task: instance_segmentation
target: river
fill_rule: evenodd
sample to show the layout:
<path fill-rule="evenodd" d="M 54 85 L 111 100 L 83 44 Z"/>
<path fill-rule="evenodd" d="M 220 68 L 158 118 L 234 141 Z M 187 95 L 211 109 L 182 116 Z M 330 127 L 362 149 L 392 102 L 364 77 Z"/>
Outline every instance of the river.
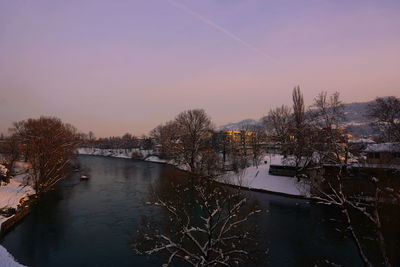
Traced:
<path fill-rule="evenodd" d="M 145 204 L 151 190 L 152 185 L 166 181 L 184 179 L 187 174 L 167 165 L 133 160 L 80 155 L 79 159 L 84 170 L 91 178 L 87 181 L 81 181 L 77 172 L 64 180 L 52 191 L 31 207 L 31 213 L 12 231 L 5 236 L 1 243 L 20 263 L 33 267 L 96 266 L 160 266 L 164 259 L 160 256 L 149 257 L 138 255 L 131 249 L 132 239 L 138 229 L 142 215 L 161 216 L 163 211 L 158 208 Z M 328 266 L 327 262 L 348 266 L 360 266 L 361 262 L 357 254 L 356 248 L 351 240 L 343 231 L 343 225 L 336 210 L 304 200 L 263 193 L 251 192 L 249 197 L 259 202 L 263 211 L 256 219 L 260 228 L 259 241 L 269 252 L 264 266 Z"/>

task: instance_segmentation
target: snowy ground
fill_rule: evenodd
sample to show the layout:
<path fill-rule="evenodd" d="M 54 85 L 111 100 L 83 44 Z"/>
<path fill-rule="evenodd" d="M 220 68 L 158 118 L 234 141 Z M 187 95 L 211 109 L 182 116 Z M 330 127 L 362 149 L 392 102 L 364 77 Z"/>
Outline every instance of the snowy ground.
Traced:
<path fill-rule="evenodd" d="M 17 174 L 16 178 L 12 178 L 8 184 L 2 184 L 0 187 L 0 209 L 7 208 L 17 208 L 21 199 L 30 195 L 34 194 L 34 189 L 30 186 L 26 184 L 27 171 L 29 166 L 26 163 L 18 162 L 16 164 L 15 170 Z M 19 267 L 23 266 L 18 263 L 13 259 L 12 255 L 9 254 L 5 248 L 0 245 L 0 267 Z M 3 222 L 9 218 L 4 217 L 0 215 L 0 227 Z"/>
<path fill-rule="evenodd" d="M 282 156 L 278 155 L 269 155 L 264 158 L 268 162 L 262 164 L 257 167 L 253 166 L 249 167 L 238 173 L 233 172 L 229 172 L 217 178 L 219 182 L 240 186 L 245 188 L 262 190 L 270 192 L 279 193 L 293 196 L 310 197 L 310 186 L 302 181 L 298 182 L 297 178 L 282 176 L 273 175 L 269 174 L 269 168 L 271 164 L 281 165 Z"/>
<path fill-rule="evenodd" d="M 8 184 L 3 183 L 0 187 L 0 209 L 8 208 L 12 208 L 16 209 L 20 202 L 20 200 L 26 197 L 35 193 L 33 188 L 26 184 L 26 178 L 28 175 L 27 171 L 29 166 L 26 163 L 18 162 L 16 164 L 15 170 L 17 174 L 15 178 L 12 178 Z M 7 219 L 0 215 L 0 228 L 2 222 Z"/>
<path fill-rule="evenodd" d="M 12 255 L 8 253 L 8 252 L 4 247 L 0 245 L 0 266 L 3 267 L 24 267 L 24 265 L 22 265 L 15 261 Z"/>
<path fill-rule="evenodd" d="M 164 163 L 168 164 L 168 161 L 164 159 L 160 159 L 159 157 L 155 156 L 150 156 L 146 158 L 145 157 L 145 161 L 160 163 Z"/>
<path fill-rule="evenodd" d="M 0 186 L 0 209 L 5 208 L 15 208 L 16 210 L 18 203 L 19 205 L 20 200 L 26 196 L 34 194 L 34 191 L 32 187 L 21 184 L 21 182 L 14 180 L 16 179 L 11 179 L 9 184 Z M 0 219 L 1 221 L 1 217 L 0 215 Z"/>

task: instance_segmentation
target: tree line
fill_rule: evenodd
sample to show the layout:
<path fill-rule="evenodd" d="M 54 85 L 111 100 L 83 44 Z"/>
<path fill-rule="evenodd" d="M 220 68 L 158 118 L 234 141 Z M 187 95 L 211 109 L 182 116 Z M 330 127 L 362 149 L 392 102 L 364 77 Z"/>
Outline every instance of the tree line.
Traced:
<path fill-rule="evenodd" d="M 280 144 L 287 163 L 295 167 L 299 175 L 310 175 L 309 169 L 317 170 L 312 185 L 317 193 L 314 197 L 318 202 L 340 208 L 346 219 L 347 228 L 351 235 L 366 266 L 371 266 L 371 262 L 354 220 L 359 217 L 373 229 L 384 264 L 390 266 L 393 255 L 388 251 L 383 230 L 385 222 L 384 217 L 388 199 L 394 203 L 400 201 L 400 194 L 391 187 L 381 187 L 378 177 L 369 177 L 376 192 L 372 201 L 348 194 L 345 188 L 346 165 L 348 156 L 347 135 L 343 129 L 345 116 L 343 104 L 338 93 L 329 95 L 325 92 L 319 93 L 310 106 L 306 108 L 300 88 L 296 86 L 292 93 L 292 106 L 283 106 L 270 110 L 262 125 L 247 125 L 236 131 L 217 131 L 211 119 L 203 109 L 194 109 L 181 112 L 173 119 L 154 128 L 147 137 L 138 138 L 128 133 L 121 137 L 95 138 L 94 134 L 83 135 L 72 126 L 55 117 L 41 117 L 37 119 L 30 119 L 14 123 L 9 135 L 1 140 L 0 152 L 10 173 L 16 161 L 21 160 L 29 162 L 32 167 L 29 180 L 39 195 L 49 190 L 60 180 L 66 176 L 66 171 L 79 146 L 91 146 L 101 148 L 144 148 L 154 150 L 163 158 L 172 160 L 175 164 L 187 166 L 192 173 L 204 176 L 213 176 L 231 169 L 237 171 L 245 168 L 251 164 L 258 166 L 265 151 L 264 145 L 268 142 Z M 248 254 L 241 234 L 248 234 L 248 229 L 237 233 L 228 231 L 231 225 L 246 224 L 247 218 L 257 211 L 243 211 L 241 207 L 246 198 L 237 191 L 230 192 L 224 188 L 211 186 L 206 180 L 193 184 L 191 190 L 201 198 L 195 201 L 204 201 L 200 215 L 205 222 L 216 222 L 215 226 L 206 223 L 204 228 L 192 228 L 191 221 L 197 218 L 187 216 L 187 212 L 182 208 L 182 214 L 176 213 L 180 206 L 159 197 L 153 204 L 164 207 L 169 213 L 172 220 L 180 222 L 180 226 L 173 232 L 180 235 L 177 240 L 157 232 L 152 237 L 156 245 L 140 249 L 145 253 L 150 254 L 167 249 L 171 260 L 175 257 L 194 265 L 235 263 L 243 261 L 243 256 Z M 394 97 L 376 98 L 375 104 L 371 105 L 366 115 L 372 118 L 381 140 L 389 142 L 400 142 L 400 100 Z M 325 183 L 325 187 L 320 186 L 324 176 L 319 174 L 317 169 L 327 163 L 338 167 L 331 180 Z M 191 246 L 201 244 L 197 249 L 184 252 L 187 242 Z M 214 227 L 220 234 L 218 238 L 213 235 Z M 188 189 L 184 188 L 178 190 L 177 196 Z M 229 228 L 218 228 L 221 223 L 226 224 Z M 224 237 L 232 241 L 223 243 Z M 232 243 L 237 249 L 231 250 Z M 195 237 L 203 235 L 198 241 Z"/>
<path fill-rule="evenodd" d="M 103 149 L 132 149 L 136 148 L 145 149 L 152 149 L 153 145 L 152 139 L 144 135 L 138 137 L 129 133 L 126 133 L 122 136 L 113 136 L 101 138 L 96 138 L 94 133 L 90 131 L 88 134 L 82 134 L 82 141 L 83 139 L 82 147 L 91 147 Z"/>

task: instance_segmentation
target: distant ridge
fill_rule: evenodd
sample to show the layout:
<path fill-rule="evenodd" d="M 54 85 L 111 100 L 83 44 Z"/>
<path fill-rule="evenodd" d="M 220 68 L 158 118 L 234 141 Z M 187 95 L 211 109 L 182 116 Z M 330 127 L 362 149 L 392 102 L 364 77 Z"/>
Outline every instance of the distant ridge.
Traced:
<path fill-rule="evenodd" d="M 245 119 L 235 123 L 231 123 L 217 127 L 218 130 L 240 130 L 250 125 L 261 125 L 262 123 L 262 119 L 258 120 L 250 119 Z"/>
<path fill-rule="evenodd" d="M 371 119 L 366 116 L 367 112 L 368 106 L 374 102 L 375 101 L 361 102 L 355 102 L 347 104 L 344 104 L 344 110 L 346 118 L 344 123 L 346 127 L 346 131 L 351 134 L 357 136 L 369 136 L 374 134 L 374 130 L 370 125 Z M 230 123 L 217 127 L 218 130 L 239 130 L 243 129 L 247 126 L 258 125 L 263 125 L 263 119 L 266 117 L 263 117 L 257 120 L 255 119 L 245 119 L 238 122 Z"/>

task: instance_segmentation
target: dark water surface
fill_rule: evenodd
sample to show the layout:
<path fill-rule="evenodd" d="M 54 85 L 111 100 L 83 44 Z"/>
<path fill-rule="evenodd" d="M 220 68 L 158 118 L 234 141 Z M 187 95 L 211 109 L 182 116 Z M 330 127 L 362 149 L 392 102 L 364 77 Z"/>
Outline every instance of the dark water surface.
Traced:
<path fill-rule="evenodd" d="M 42 267 L 107 266 L 160 266 L 163 262 L 161 257 L 148 257 L 136 255 L 131 248 L 132 238 L 138 228 L 142 215 L 162 217 L 164 210 L 144 204 L 154 184 L 176 179 L 183 179 L 186 174 L 166 165 L 133 160 L 88 156 L 80 156 L 81 165 L 90 176 L 90 181 L 80 181 L 78 173 L 61 182 L 57 189 L 48 194 L 31 208 L 31 212 L 12 232 L 8 233 L 1 242 L 20 263 L 33 267 L 38 266 Z M 269 210 L 256 218 L 261 227 L 260 240 L 261 245 L 269 250 L 267 261 L 262 265 L 275 266 L 328 266 L 327 261 L 346 266 L 362 266 L 354 244 L 342 231 L 343 227 L 335 210 L 302 200 L 261 193 L 250 193 L 251 197 L 260 203 L 263 210 Z"/>

